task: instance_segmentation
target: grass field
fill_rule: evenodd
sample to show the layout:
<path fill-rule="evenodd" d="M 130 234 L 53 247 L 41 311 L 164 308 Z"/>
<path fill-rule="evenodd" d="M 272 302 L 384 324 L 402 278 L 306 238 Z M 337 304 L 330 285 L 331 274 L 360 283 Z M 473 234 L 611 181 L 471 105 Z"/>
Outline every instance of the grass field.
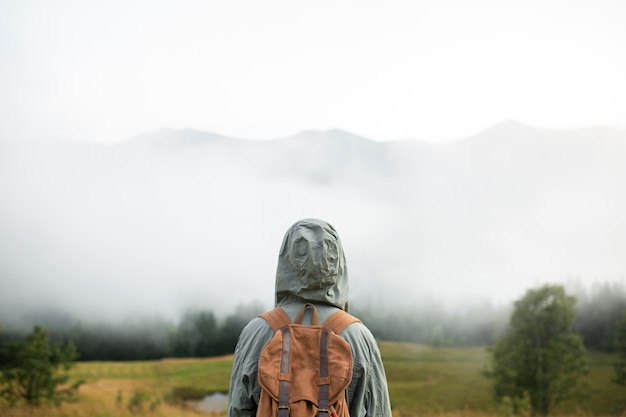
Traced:
<path fill-rule="evenodd" d="M 0 415 L 9 417 L 42 416 L 59 417 L 166 416 L 194 416 L 207 414 L 185 404 L 183 400 L 215 392 L 226 392 L 228 388 L 232 356 L 207 359 L 168 359 L 157 361 L 127 362 L 80 362 L 72 372 L 72 377 L 86 381 L 81 387 L 78 401 L 53 408 L 28 409 L 24 408 L 9 409 L 6 404 L 0 402 Z M 380 345 L 387 374 L 394 417 L 432 416 L 469 417 L 506 416 L 501 407 L 492 399 L 490 382 L 482 374 L 489 356 L 484 348 L 434 348 L 411 344 L 386 342 Z M 588 362 L 590 366 L 588 396 L 581 401 L 564 403 L 554 413 L 565 416 L 607 416 L 625 414 L 626 389 L 611 383 L 615 356 L 599 353 L 588 353 Z"/>
<path fill-rule="evenodd" d="M 485 348 L 434 348 L 411 344 L 393 343 L 382 343 L 381 349 L 389 383 L 390 395 L 394 409 L 402 416 L 418 416 L 457 413 L 472 413 L 494 415 L 503 415 L 503 409 L 492 397 L 491 381 L 482 375 L 490 357 Z M 613 364 L 618 357 L 606 353 L 590 352 L 587 356 L 589 371 L 586 381 L 588 385 L 584 398 L 565 402 L 554 409 L 554 414 L 563 415 L 592 416 L 626 415 L 626 389 L 610 382 L 614 375 Z"/>

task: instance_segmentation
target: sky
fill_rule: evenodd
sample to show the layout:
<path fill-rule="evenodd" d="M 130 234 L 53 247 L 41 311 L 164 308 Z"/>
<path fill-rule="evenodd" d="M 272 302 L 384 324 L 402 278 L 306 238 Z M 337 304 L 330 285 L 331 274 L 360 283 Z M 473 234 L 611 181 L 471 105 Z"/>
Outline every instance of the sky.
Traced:
<path fill-rule="evenodd" d="M 626 129 L 626 2 L 619 0 L 529 0 L 345 1 L 243 0 L 221 1 L 69 1 L 0 0 L 0 138 L 20 140 L 55 138 L 113 143 L 163 128 L 188 128 L 248 139 L 268 139 L 288 136 L 303 130 L 343 129 L 375 140 L 410 139 L 445 142 L 470 136 L 508 119 L 541 128 L 567 129 L 601 125 Z"/>

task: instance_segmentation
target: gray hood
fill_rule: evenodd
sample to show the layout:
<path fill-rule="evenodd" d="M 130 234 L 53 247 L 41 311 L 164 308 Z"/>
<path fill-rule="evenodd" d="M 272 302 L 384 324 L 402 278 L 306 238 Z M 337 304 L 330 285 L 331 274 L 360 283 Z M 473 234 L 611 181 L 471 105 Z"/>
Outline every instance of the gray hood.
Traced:
<path fill-rule="evenodd" d="M 348 303 L 348 274 L 342 244 L 336 231 L 331 225 L 324 221 L 316 219 L 305 219 L 297 222 L 289 228 L 285 235 L 280 250 L 276 278 L 276 305 L 280 306 L 295 301 L 306 301 L 319 302 L 335 306 L 347 311 Z"/>

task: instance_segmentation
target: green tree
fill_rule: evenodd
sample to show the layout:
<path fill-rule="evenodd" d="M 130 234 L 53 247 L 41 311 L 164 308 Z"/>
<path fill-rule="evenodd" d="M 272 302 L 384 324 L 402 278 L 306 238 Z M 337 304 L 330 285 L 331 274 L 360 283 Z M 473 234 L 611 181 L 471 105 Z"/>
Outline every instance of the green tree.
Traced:
<path fill-rule="evenodd" d="M 216 355 L 216 348 L 218 340 L 218 328 L 215 316 L 211 311 L 198 311 L 196 312 L 187 312 L 179 324 L 173 342 L 173 355 L 179 357 L 204 357 Z"/>
<path fill-rule="evenodd" d="M 72 367 L 77 356 L 77 352 L 73 344 L 69 343 L 64 345 L 60 343 L 50 344 L 47 332 L 39 326 L 35 326 L 33 332 L 27 335 L 24 341 L 10 342 L 2 347 L 2 362 L 0 366 L 0 396 L 5 397 L 12 406 L 22 400 L 31 405 L 39 405 L 46 401 L 55 404 L 72 399 L 82 381 L 69 385 L 67 371 Z"/>
<path fill-rule="evenodd" d="M 555 405 L 575 394 L 582 376 L 586 373 L 585 352 L 581 337 L 571 332 L 571 327 L 574 316 L 575 297 L 567 296 L 563 287 L 547 285 L 537 289 L 530 289 L 523 298 L 515 302 L 515 307 L 510 319 L 508 333 L 500 339 L 492 350 L 491 369 L 486 373 L 494 379 L 494 394 L 499 401 L 506 398 L 518 399 L 529 395 L 533 415 L 547 415 Z"/>
<path fill-rule="evenodd" d="M 615 370 L 616 376 L 614 380 L 617 384 L 626 386 L 626 312 L 624 312 L 622 319 L 617 328 L 616 345 L 618 353 L 618 360 L 615 364 Z"/>

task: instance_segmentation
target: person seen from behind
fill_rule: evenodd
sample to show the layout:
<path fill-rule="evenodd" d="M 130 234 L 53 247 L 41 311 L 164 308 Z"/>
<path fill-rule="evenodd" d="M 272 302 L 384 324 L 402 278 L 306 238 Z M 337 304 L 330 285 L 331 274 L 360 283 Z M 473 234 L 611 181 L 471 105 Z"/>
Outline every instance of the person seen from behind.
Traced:
<path fill-rule="evenodd" d="M 352 366 L 347 365 L 344 388 L 340 392 L 347 406 L 338 412 L 335 408 L 322 406 L 322 388 L 319 388 L 320 405 L 315 405 L 315 413 L 321 417 L 340 417 L 348 412 L 350 417 L 392 417 L 385 371 L 376 341 L 368 328 L 354 317 L 343 313 L 348 311 L 348 274 L 342 245 L 336 230 L 325 221 L 316 219 L 304 219 L 293 224 L 285 234 L 279 253 L 275 287 L 275 311 L 273 317 L 284 317 L 285 323 L 302 321 L 302 325 L 320 324 L 322 328 L 329 317 L 340 318 L 343 324 L 339 327 L 339 340 L 335 343 L 332 338 L 328 348 L 332 350 L 336 344 L 347 344 L 347 355 L 351 354 Z M 319 361 L 314 365 L 305 364 L 299 374 L 295 374 L 285 368 L 285 348 L 287 352 L 287 365 L 289 361 L 289 337 L 272 327 L 280 327 L 284 330 L 287 326 L 270 324 L 272 315 L 267 313 L 251 320 L 242 331 L 236 347 L 230 381 L 227 417 L 270 417 L 262 402 L 275 401 L 278 405 L 278 416 L 305 417 L 296 414 L 307 414 L 294 404 L 284 405 L 309 388 L 297 387 L 305 378 L 297 375 L 323 375 L 323 368 L 318 372 Z M 276 366 L 280 366 L 280 372 L 262 372 L 259 379 L 259 364 L 274 359 L 265 357 L 274 337 L 278 337 L 278 357 Z M 275 385 L 282 390 L 269 395 L 267 386 L 260 384 L 260 380 L 276 377 Z M 336 369 L 341 367 L 336 360 L 330 366 L 331 379 Z M 299 343 L 293 341 L 292 351 L 299 349 Z M 317 345 L 309 348 L 317 354 L 319 349 Z M 312 406 L 307 404 L 303 410 L 307 410 Z M 317 391 L 314 398 L 318 399 Z"/>

